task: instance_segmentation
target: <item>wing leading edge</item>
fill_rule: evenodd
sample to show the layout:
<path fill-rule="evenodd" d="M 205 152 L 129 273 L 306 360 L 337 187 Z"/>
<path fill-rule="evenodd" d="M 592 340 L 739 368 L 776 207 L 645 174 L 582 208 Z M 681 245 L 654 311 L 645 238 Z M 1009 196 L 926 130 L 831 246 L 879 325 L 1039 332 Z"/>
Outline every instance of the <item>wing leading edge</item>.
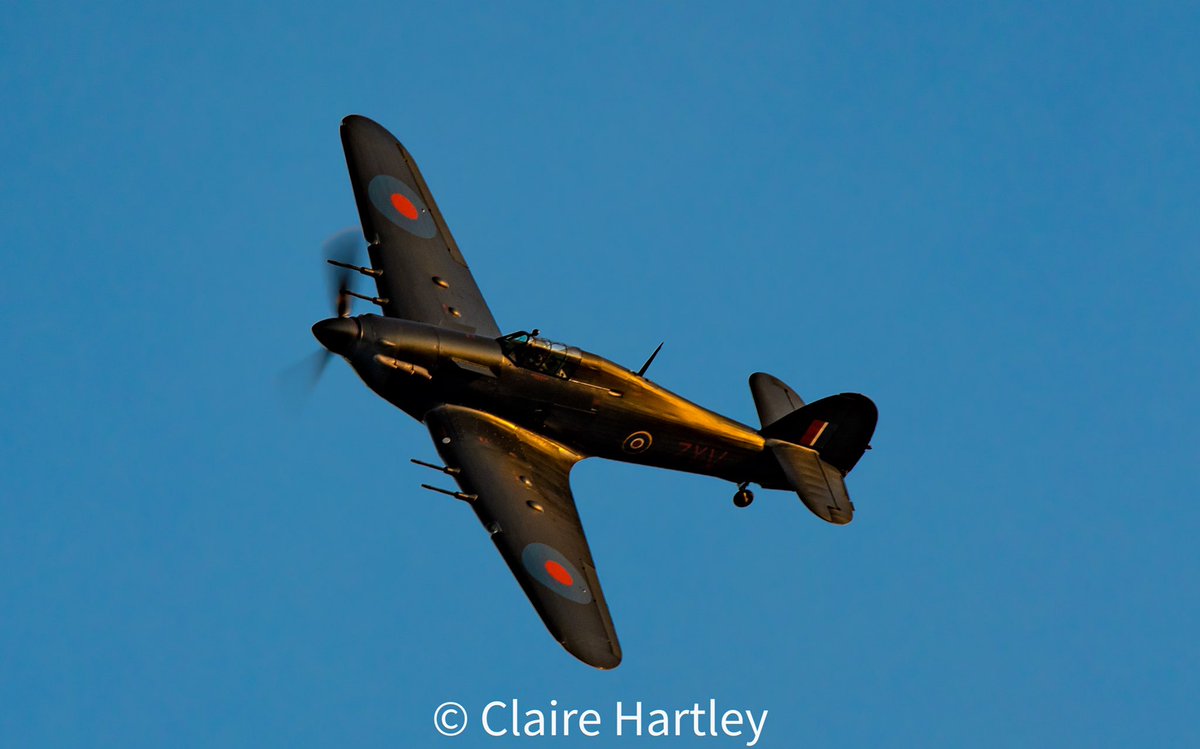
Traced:
<path fill-rule="evenodd" d="M 448 466 L 459 469 L 455 477 L 464 492 L 474 496 L 472 507 L 551 634 L 574 656 L 593 667 L 610 670 L 620 663 L 621 651 L 568 482 L 569 471 L 583 457 L 552 441 L 489 414 L 446 404 L 427 413 L 425 420 L 438 451 Z"/>
<path fill-rule="evenodd" d="M 342 121 L 341 134 L 348 167 L 372 266 L 383 273 L 375 279 L 385 315 L 496 337 L 501 333 L 413 158 L 389 131 L 368 118 L 352 115 Z"/>

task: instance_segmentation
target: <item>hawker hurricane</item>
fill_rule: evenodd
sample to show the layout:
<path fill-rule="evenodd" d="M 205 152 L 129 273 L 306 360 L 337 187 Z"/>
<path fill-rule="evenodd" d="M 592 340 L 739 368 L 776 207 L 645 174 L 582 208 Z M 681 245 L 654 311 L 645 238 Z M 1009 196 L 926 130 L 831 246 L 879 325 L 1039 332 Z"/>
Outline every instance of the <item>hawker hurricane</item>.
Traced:
<path fill-rule="evenodd" d="M 328 352 L 343 357 L 371 390 L 427 427 L 441 461 L 413 461 L 451 477 L 458 488 L 422 485 L 469 504 L 553 637 L 576 658 L 599 669 L 612 669 L 621 662 L 621 650 L 569 483 L 571 468 L 584 458 L 597 457 L 717 477 L 736 485 L 732 503 L 746 508 L 754 499 L 750 486 L 795 492 L 810 511 L 831 524 L 849 524 L 855 511 L 843 480 L 868 448 L 877 420 L 877 408 L 867 396 L 846 392 L 807 404 L 781 380 L 761 372 L 748 381 L 761 424 L 756 428 L 704 409 L 645 377 L 657 351 L 636 371 L 579 348 L 548 340 L 536 330 L 503 331 L 495 320 L 411 154 L 386 129 L 365 117 L 349 116 L 341 124 L 341 136 L 370 263 L 362 266 L 349 257 L 330 258 L 336 273 L 337 316 L 315 323 L 312 333 Z M 380 313 L 351 316 L 350 301 L 357 297 L 378 306 Z M 374 282 L 375 294 L 358 293 L 348 283 L 357 272 Z"/>

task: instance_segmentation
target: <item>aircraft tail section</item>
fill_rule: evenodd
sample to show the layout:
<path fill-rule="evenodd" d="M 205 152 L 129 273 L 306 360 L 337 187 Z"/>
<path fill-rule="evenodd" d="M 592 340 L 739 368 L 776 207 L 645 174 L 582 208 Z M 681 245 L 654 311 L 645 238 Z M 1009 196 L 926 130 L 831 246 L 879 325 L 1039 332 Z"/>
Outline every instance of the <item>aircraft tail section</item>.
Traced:
<path fill-rule="evenodd" d="M 863 394 L 844 393 L 827 397 L 804 406 L 765 426 L 760 431 L 765 437 L 788 442 L 815 451 L 823 461 L 831 465 L 844 475 L 850 472 L 867 448 L 877 423 L 878 413 L 875 404 Z"/>
<path fill-rule="evenodd" d="M 851 522 L 854 510 L 844 480 L 869 446 L 878 418 L 877 408 L 869 398 L 860 394 L 845 393 L 825 398 L 793 410 L 763 427 L 759 432 L 766 438 L 766 446 L 774 456 L 787 479 L 807 507 L 820 518 L 834 524 L 842 525 Z M 752 377 L 752 386 L 757 404 L 761 401 Z"/>
<path fill-rule="evenodd" d="M 828 522 L 843 526 L 852 520 L 854 508 L 847 491 L 842 473 L 830 464 L 822 460 L 816 450 L 769 438 L 766 445 L 774 455 L 788 480 L 803 502 L 815 515 Z"/>

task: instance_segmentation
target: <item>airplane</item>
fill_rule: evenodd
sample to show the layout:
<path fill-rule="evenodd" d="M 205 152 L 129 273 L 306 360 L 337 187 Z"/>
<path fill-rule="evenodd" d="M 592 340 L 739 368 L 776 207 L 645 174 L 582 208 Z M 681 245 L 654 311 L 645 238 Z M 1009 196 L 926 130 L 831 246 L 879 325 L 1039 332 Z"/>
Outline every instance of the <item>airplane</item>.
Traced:
<path fill-rule="evenodd" d="M 411 461 L 454 478 L 458 490 L 421 485 L 469 504 L 552 636 L 577 659 L 600 670 L 618 667 L 623 655 L 569 484 L 571 468 L 585 458 L 598 457 L 716 477 L 735 484 L 734 505 L 747 508 L 754 498 L 750 485 L 795 492 L 812 513 L 833 525 L 849 524 L 855 511 L 843 480 L 869 447 L 878 416 L 875 404 L 863 394 L 841 393 L 807 404 L 780 379 L 755 372 L 748 381 L 760 421 L 758 430 L 696 405 L 644 377 L 662 344 L 636 372 L 593 353 L 542 338 L 538 330 L 502 333 L 412 156 L 390 132 L 366 117 L 350 115 L 341 122 L 340 133 L 370 261 L 369 267 L 333 257 L 327 261 L 338 269 L 336 316 L 316 322 L 311 331 L 327 353 L 343 357 L 371 390 L 426 426 L 443 464 Z M 374 296 L 351 291 L 348 281 L 357 273 L 373 279 L 377 290 Z M 350 300 L 357 297 L 378 306 L 381 314 L 351 315 Z"/>

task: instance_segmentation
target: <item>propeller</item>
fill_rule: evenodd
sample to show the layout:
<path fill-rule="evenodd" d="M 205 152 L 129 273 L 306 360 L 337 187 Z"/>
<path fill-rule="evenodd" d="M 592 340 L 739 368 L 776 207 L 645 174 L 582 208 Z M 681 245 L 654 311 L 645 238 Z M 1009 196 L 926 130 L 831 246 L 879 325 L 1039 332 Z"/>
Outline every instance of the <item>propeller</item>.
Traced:
<path fill-rule="evenodd" d="M 280 372 L 277 377 L 277 383 L 281 395 L 294 406 L 299 406 L 313 390 L 322 377 L 332 354 L 324 349 L 313 352 Z"/>
<path fill-rule="evenodd" d="M 351 278 L 362 254 L 362 242 L 360 229 L 350 228 L 337 233 L 324 242 L 321 253 L 330 267 L 329 278 L 330 297 L 334 299 L 334 308 L 337 317 L 349 317 L 351 313 L 352 297 L 350 286 Z"/>
<path fill-rule="evenodd" d="M 352 312 L 351 280 L 362 256 L 362 234 L 359 228 L 348 228 L 331 236 L 323 242 L 321 252 L 328 265 L 328 287 L 336 317 L 349 318 Z M 322 377 L 334 354 L 323 347 L 283 370 L 278 377 L 279 388 L 297 400 L 302 400 L 314 389 Z"/>

